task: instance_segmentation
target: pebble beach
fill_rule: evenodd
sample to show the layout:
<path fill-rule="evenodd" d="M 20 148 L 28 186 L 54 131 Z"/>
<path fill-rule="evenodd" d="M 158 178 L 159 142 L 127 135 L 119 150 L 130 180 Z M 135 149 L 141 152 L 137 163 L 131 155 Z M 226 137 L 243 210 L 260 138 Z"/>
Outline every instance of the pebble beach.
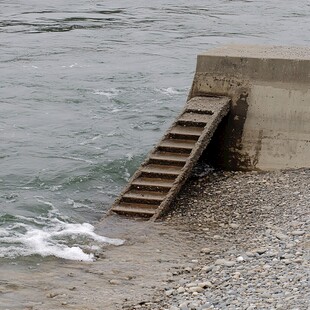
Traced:
<path fill-rule="evenodd" d="M 310 247 L 309 233 L 310 177 L 310 169 L 305 169 L 271 172 L 236 172 L 214 171 L 206 173 L 199 168 L 184 188 L 174 205 L 174 209 L 164 220 L 165 224 L 183 231 L 191 231 L 193 254 L 189 255 L 187 263 L 180 267 L 170 269 L 170 274 L 162 288 L 157 289 L 152 299 L 123 307 L 123 309 L 165 309 L 169 310 L 236 309 L 280 309 L 303 310 L 310 309 L 309 261 Z"/>

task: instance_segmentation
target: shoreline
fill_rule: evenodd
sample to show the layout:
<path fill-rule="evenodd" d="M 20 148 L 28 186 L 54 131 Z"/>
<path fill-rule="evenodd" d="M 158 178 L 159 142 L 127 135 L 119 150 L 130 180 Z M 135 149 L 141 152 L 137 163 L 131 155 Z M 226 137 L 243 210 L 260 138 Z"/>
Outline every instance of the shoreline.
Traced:
<path fill-rule="evenodd" d="M 81 309 L 86 310 L 109 309 L 166 309 L 170 310 L 183 309 L 308 309 L 310 292 L 306 284 L 308 279 L 310 242 L 309 231 L 310 169 L 304 169 L 269 172 L 236 172 L 214 171 L 204 172 L 204 169 L 198 169 L 185 185 L 174 204 L 175 209 L 159 222 L 151 223 L 117 217 L 104 220 L 97 225 L 97 232 L 108 237 L 126 239 L 125 245 L 117 247 L 109 246 L 97 256 L 97 261 L 91 263 L 67 261 L 58 259 L 44 260 L 36 266 L 27 263 L 10 268 L 0 267 L 1 276 L 0 289 L 0 306 L 4 309 L 31 309 L 35 310 L 52 309 Z"/>

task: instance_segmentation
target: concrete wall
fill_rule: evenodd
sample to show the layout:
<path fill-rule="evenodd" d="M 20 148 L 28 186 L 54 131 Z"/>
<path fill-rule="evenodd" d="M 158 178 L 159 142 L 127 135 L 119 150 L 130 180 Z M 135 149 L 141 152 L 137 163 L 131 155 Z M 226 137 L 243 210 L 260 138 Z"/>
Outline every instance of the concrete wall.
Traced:
<path fill-rule="evenodd" d="M 310 48 L 293 47 L 278 47 L 230 45 L 211 50 L 198 56 L 196 72 L 189 97 L 215 95 L 229 95 L 232 99 L 232 105 L 230 114 L 217 132 L 210 147 L 211 160 L 215 165 L 230 169 L 247 169 L 268 170 L 290 168 L 310 167 Z"/>

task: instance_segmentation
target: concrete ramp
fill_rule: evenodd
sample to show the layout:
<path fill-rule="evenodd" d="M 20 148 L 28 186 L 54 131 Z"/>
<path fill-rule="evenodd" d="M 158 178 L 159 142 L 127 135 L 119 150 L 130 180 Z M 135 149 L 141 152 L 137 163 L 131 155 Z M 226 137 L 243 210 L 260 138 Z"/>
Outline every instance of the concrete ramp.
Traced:
<path fill-rule="evenodd" d="M 230 108 L 230 98 L 224 97 L 195 97 L 187 102 L 183 111 L 169 129 L 161 140 L 149 154 L 146 160 L 132 177 L 123 191 L 113 204 L 110 212 L 128 215 L 136 215 L 155 219 L 165 212 L 187 179 L 201 154 L 208 144 L 215 130 L 222 119 L 228 112 Z"/>

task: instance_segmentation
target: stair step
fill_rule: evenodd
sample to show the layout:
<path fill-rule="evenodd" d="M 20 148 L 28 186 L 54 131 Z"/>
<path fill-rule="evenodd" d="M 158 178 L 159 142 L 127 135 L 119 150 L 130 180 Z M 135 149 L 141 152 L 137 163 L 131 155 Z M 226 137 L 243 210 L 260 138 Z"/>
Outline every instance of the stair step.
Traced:
<path fill-rule="evenodd" d="M 199 138 L 203 130 L 203 128 L 201 127 L 185 126 L 177 125 L 176 126 L 172 128 L 168 134 L 169 138 L 180 139 L 191 140 L 195 140 L 196 142 Z"/>
<path fill-rule="evenodd" d="M 195 145 L 196 141 L 191 140 L 175 139 L 167 139 L 162 141 L 161 141 L 159 145 L 159 148 L 163 150 L 177 150 L 181 152 L 191 153 L 189 152 L 192 150 Z"/>
<path fill-rule="evenodd" d="M 198 137 L 200 136 L 203 130 L 204 129 L 200 127 L 186 126 L 182 126 L 178 125 L 174 127 L 173 127 L 170 132 L 172 134 L 178 135 L 182 135 Z"/>
<path fill-rule="evenodd" d="M 160 162 L 161 161 L 165 161 L 168 163 L 176 163 L 177 165 L 182 164 L 183 166 L 188 158 L 188 154 L 181 153 L 165 152 L 157 152 L 150 155 L 150 157 L 151 160 L 156 160 Z"/>
<path fill-rule="evenodd" d="M 137 204 L 121 203 L 123 204 L 116 205 L 113 207 L 113 211 L 117 213 L 124 214 L 129 214 L 133 215 L 146 216 L 150 217 L 154 215 L 156 211 L 157 206 L 154 206 L 154 208 L 149 208 L 144 206 L 148 206 L 150 205 Z"/>
<path fill-rule="evenodd" d="M 169 166 L 154 164 L 149 164 L 149 165 L 142 167 L 141 170 L 142 173 L 147 173 L 163 175 L 174 176 L 178 176 L 181 172 L 182 167 L 176 166 Z"/>
<path fill-rule="evenodd" d="M 201 127 L 204 126 L 210 121 L 211 117 L 209 114 L 204 114 L 189 112 L 185 112 L 178 120 L 178 124 L 181 125 L 189 125 Z"/>
<path fill-rule="evenodd" d="M 122 200 L 125 202 L 148 202 L 145 204 L 159 204 L 163 201 L 166 196 L 166 194 L 167 193 L 142 190 L 130 190 L 123 195 Z"/>
<path fill-rule="evenodd" d="M 138 188 L 149 187 L 162 188 L 166 190 L 171 188 L 173 184 L 174 180 L 169 179 L 155 178 L 140 177 L 132 181 L 132 185 L 133 185 Z"/>

